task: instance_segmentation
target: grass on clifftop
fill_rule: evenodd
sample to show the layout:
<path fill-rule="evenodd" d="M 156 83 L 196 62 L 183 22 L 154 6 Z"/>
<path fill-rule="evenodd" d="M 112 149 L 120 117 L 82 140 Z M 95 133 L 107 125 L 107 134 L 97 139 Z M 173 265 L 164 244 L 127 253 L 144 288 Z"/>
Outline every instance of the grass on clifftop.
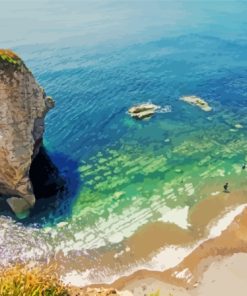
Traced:
<path fill-rule="evenodd" d="M 50 272 L 44 270 L 39 269 L 35 269 L 27 270 L 26 268 L 18 267 L 14 267 L 0 272 L 0 295 L 3 296 L 68 296 L 70 295 L 66 287 L 63 286 L 56 277 L 52 277 Z"/>
<path fill-rule="evenodd" d="M 8 62 L 8 63 L 13 64 L 19 66 L 24 63 L 22 61 L 13 51 L 12 51 L 8 49 L 0 49 L 0 60 Z"/>
<path fill-rule="evenodd" d="M 26 267 L 18 266 L 8 268 L 0 271 L 0 296 L 119 296 L 118 292 L 114 289 L 110 288 L 106 289 L 102 288 L 88 288 L 86 291 L 77 287 L 67 286 L 60 282 L 56 276 L 51 275 L 55 273 L 51 269 L 39 267 L 28 269 Z M 149 296 L 162 296 L 159 290 L 148 295 Z M 169 296 L 173 296 L 171 293 Z"/>

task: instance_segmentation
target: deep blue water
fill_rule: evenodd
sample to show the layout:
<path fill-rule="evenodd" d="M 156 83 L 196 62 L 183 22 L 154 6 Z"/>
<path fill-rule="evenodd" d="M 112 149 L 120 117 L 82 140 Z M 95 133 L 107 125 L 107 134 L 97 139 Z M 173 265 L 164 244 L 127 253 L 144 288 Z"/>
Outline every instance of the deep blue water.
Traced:
<path fill-rule="evenodd" d="M 246 88 L 246 20 L 247 4 L 243 1 L 174 1 L 116 1 L 54 1 L 50 3 L 43 1 L 10 2 L 0 1 L 5 9 L 1 10 L 1 46 L 14 48 L 24 59 L 48 94 L 53 96 L 58 106 L 48 114 L 45 141 L 50 150 L 65 154 L 78 161 L 84 159 L 106 146 L 111 145 L 129 131 L 124 123 L 125 111 L 133 104 L 142 101 L 150 101 L 163 105 L 167 104 L 178 105 L 176 99 L 183 94 L 196 94 L 210 101 L 217 100 L 217 103 L 233 109 L 237 107 L 245 108 Z M 173 115 L 175 120 L 181 106 L 177 105 Z"/>

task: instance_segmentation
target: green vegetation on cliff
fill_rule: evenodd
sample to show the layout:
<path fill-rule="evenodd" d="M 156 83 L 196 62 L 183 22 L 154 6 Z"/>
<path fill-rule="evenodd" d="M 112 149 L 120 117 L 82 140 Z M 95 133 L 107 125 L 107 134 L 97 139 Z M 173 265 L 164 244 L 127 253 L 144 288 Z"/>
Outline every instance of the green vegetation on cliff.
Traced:
<path fill-rule="evenodd" d="M 42 269 L 36 269 L 28 270 L 25 268 L 19 267 L 14 267 L 0 272 L 0 296 L 19 296 L 23 295 L 32 296 L 68 296 L 70 295 L 66 287 L 63 286 L 55 276 L 52 277 L 50 273 Z"/>
<path fill-rule="evenodd" d="M 11 64 L 18 66 L 24 65 L 23 64 L 23 63 L 21 59 L 12 51 L 7 49 L 0 49 L 0 62 L 3 61 L 4 61 Z"/>
<path fill-rule="evenodd" d="M 119 296 L 116 290 L 111 288 L 107 289 L 101 288 L 91 288 L 83 289 L 71 286 L 67 286 L 63 284 L 55 274 L 54 268 L 42 267 L 41 266 L 28 269 L 27 267 L 19 266 L 15 266 L 9 268 L 0 270 L 0 296 L 98 296 Z"/>

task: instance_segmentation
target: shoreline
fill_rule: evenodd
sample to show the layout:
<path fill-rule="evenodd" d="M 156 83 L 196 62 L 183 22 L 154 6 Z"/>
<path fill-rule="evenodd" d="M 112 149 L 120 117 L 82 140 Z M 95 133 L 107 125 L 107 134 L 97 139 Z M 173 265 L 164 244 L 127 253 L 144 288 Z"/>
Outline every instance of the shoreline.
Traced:
<path fill-rule="evenodd" d="M 158 222 L 145 225 L 134 235 L 125 241 L 123 245 L 124 252 L 119 252 L 119 257 L 115 259 L 113 252 L 103 254 L 98 262 L 98 267 L 102 266 L 103 270 L 101 281 L 97 281 L 96 277 L 92 278 L 89 271 L 88 274 L 77 272 L 66 273 L 67 277 L 61 276 L 65 283 L 86 288 L 89 287 L 108 287 L 126 277 L 131 277 L 133 274 L 145 272 L 153 274 L 160 273 L 178 266 L 200 246 L 208 241 L 217 237 L 229 227 L 234 219 L 243 211 L 247 204 L 244 191 L 240 191 L 227 194 L 220 194 L 216 197 L 212 196 L 204 200 L 190 210 L 188 219 L 191 225 L 189 230 L 182 229 L 173 224 Z M 112 267 L 112 275 L 108 273 L 107 265 Z M 66 267 L 67 271 L 74 262 Z M 207 211 L 213 207 L 214 211 Z M 136 261 L 136 265 L 131 263 Z M 127 253 L 126 248 L 129 248 Z"/>
<path fill-rule="evenodd" d="M 114 287 L 121 290 L 137 287 L 138 281 L 145 281 L 151 278 L 155 281 L 158 281 L 164 285 L 171 286 L 173 290 L 180 289 L 184 294 L 181 295 L 197 295 L 197 291 L 205 286 L 205 282 L 203 280 L 206 274 L 217 265 L 219 269 L 226 262 L 231 261 L 234 265 L 236 260 L 244 260 L 246 265 L 247 259 L 247 208 L 245 206 L 241 213 L 239 213 L 222 233 L 215 237 L 205 241 L 201 244 L 193 251 L 179 264 L 175 267 L 162 272 L 142 270 L 122 279 L 120 279 L 111 285 Z M 218 285 L 218 289 L 224 289 L 224 286 L 220 287 Z M 218 271 L 213 275 L 217 276 Z M 242 269 L 242 274 L 244 274 L 244 269 Z M 238 271 L 241 272 L 241 267 Z M 190 294 L 185 293 L 190 292 Z"/>
<path fill-rule="evenodd" d="M 211 195 L 200 202 L 189 210 L 187 219 L 188 223 L 187 229 L 178 226 L 173 223 L 167 223 L 160 221 L 144 225 L 132 236 L 128 238 L 114 249 L 92 250 L 77 254 L 71 252 L 67 258 L 65 253 L 59 252 L 47 263 L 40 261 L 27 261 L 27 266 L 39 265 L 51 268 L 66 285 L 72 286 L 71 290 L 79 292 L 97 288 L 113 288 L 119 291 L 134 290 L 139 289 L 140 280 L 143 286 L 151 286 L 146 288 L 150 293 L 155 291 L 150 289 L 156 287 L 158 291 L 158 284 L 172 291 L 178 291 L 174 296 L 180 295 L 179 293 L 189 292 L 197 288 L 200 279 L 209 266 L 217 260 L 235 253 L 247 252 L 247 239 L 241 237 L 247 236 L 247 193 L 244 189 L 226 194 L 221 192 L 217 196 Z M 145 294 L 133 294 L 141 296 Z"/>
<path fill-rule="evenodd" d="M 119 291 L 132 293 L 129 295 L 142 296 L 159 290 L 166 295 L 171 294 L 175 296 L 214 295 L 215 291 L 221 295 L 233 295 L 233 291 L 237 289 L 240 283 L 246 290 L 247 285 L 244 281 L 245 277 L 245 269 L 247 262 L 247 206 L 243 205 L 242 210 L 238 207 L 240 213 L 235 212 L 236 214 L 233 218 L 222 232 L 217 236 L 204 241 L 189 254 L 181 263 L 174 267 L 162 272 L 158 271 L 140 270 L 128 276 L 120 278 L 109 285 L 91 285 L 83 288 L 83 290 L 91 289 L 100 287 L 117 289 Z M 228 277 L 228 282 L 224 281 Z M 238 276 L 236 277 L 236 271 Z"/>

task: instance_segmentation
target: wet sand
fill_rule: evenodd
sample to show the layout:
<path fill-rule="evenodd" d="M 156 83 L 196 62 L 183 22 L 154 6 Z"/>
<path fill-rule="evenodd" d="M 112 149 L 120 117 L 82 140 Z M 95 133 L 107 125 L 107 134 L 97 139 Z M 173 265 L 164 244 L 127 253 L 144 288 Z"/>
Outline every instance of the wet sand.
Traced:
<path fill-rule="evenodd" d="M 241 205 L 247 203 L 247 195 L 245 191 L 237 191 L 227 194 L 221 193 L 216 196 L 211 196 L 201 202 L 190 210 L 188 218 L 190 225 L 186 230 L 181 228 L 174 224 L 161 222 L 157 222 L 145 225 L 138 230 L 133 236 L 126 240 L 114 251 L 101 250 L 98 254 L 92 252 L 82 257 L 69 261 L 61 257 L 56 259 L 56 263 L 63 266 L 63 270 L 58 270 L 62 277 L 70 271 L 76 270 L 78 274 L 93 267 L 97 262 L 97 271 L 102 267 L 102 273 L 89 274 L 89 278 L 84 281 L 80 276 L 66 277 L 66 283 L 71 282 L 73 285 L 84 286 L 90 281 L 95 286 L 102 286 L 103 283 L 109 283 L 114 282 L 114 287 L 121 289 L 134 280 L 145 277 L 152 277 L 159 281 L 166 282 L 190 289 L 196 282 L 198 278 L 197 274 L 201 274 L 200 269 L 205 269 L 205 265 L 198 267 L 202 258 L 204 262 L 213 256 L 224 255 L 229 255 L 238 252 L 245 251 L 245 247 L 240 243 L 238 238 L 233 240 L 231 236 L 220 241 L 219 237 L 213 238 L 218 235 L 215 223 L 229 213 Z M 193 276 L 189 283 L 183 278 L 174 276 L 175 272 L 179 273 L 188 267 Z M 230 222 L 225 221 L 226 226 L 218 225 L 221 228 L 227 227 Z M 161 254 L 163 251 L 163 255 L 154 259 L 157 254 Z M 220 245 L 215 248 L 215 240 Z M 214 231 L 210 231 L 209 224 Z M 122 277 L 129 274 L 132 276 Z M 64 261 L 59 263 L 60 260 Z"/>
<path fill-rule="evenodd" d="M 238 295 L 246 295 L 247 284 L 246 280 L 247 252 L 247 209 L 244 209 L 242 213 L 236 216 L 227 229 L 222 232 L 220 236 L 207 240 L 198 247 L 178 265 L 176 267 L 163 272 L 156 272 L 144 270 L 135 273 L 128 277 L 120 279 L 112 285 L 118 289 L 131 291 L 135 295 L 145 295 L 146 292 L 152 292 L 159 289 L 163 293 L 172 293 L 172 295 L 225 295 L 235 295 L 237 290 Z"/>
<path fill-rule="evenodd" d="M 144 225 L 132 236 L 111 250 L 105 249 L 78 253 L 70 252 L 67 258 L 63 252 L 58 253 L 49 263 L 64 282 L 81 288 L 72 288 L 74 295 L 80 295 L 89 288 L 110 288 L 117 289 L 121 296 L 143 295 L 160 290 L 161 295 L 185 296 L 190 295 L 229 295 L 229 291 L 233 292 L 239 285 L 246 290 L 247 286 L 244 282 L 247 259 L 247 192 L 243 190 L 230 193 L 221 193 L 208 197 L 189 210 L 188 215 L 188 226 L 186 230 L 172 223 L 157 222 Z M 228 279 L 227 285 L 224 285 L 224 277 Z"/>
<path fill-rule="evenodd" d="M 228 257 L 219 256 L 214 257 L 206 270 L 202 275 L 200 281 L 196 287 L 190 289 L 176 286 L 155 278 L 150 275 L 141 279 L 136 279 L 135 281 L 131 281 L 124 286 L 124 291 L 130 292 L 134 296 L 142 296 L 159 291 L 161 296 L 165 295 L 176 296 L 217 296 L 221 295 L 228 296 L 236 295 L 241 296 L 245 296 L 247 288 L 246 275 L 247 257 L 247 253 L 238 253 Z"/>

